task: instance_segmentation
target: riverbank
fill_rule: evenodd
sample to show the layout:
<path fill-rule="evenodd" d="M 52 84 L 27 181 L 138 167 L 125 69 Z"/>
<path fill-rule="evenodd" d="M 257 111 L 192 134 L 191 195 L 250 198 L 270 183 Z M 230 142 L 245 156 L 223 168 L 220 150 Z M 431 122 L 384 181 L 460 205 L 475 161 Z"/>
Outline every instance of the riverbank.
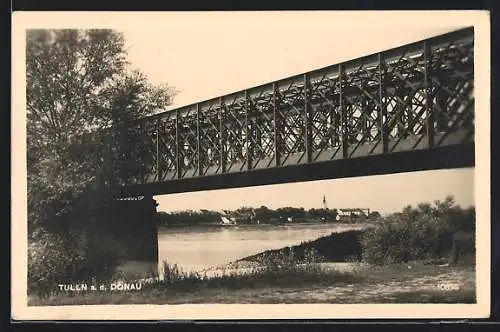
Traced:
<path fill-rule="evenodd" d="M 360 261 L 361 248 L 359 242 L 363 230 L 351 230 L 322 237 L 293 246 L 274 250 L 269 250 L 234 261 L 228 265 L 217 266 L 197 272 L 183 272 L 176 266 L 166 265 L 164 280 L 154 280 L 147 283 L 139 281 L 140 289 L 128 290 L 111 290 L 109 286 L 105 291 L 75 292 L 62 292 L 42 299 L 34 296 L 29 297 L 29 305 L 127 304 L 178 304 L 201 303 L 475 303 L 475 266 L 472 260 L 465 260 L 455 265 L 446 265 L 446 260 L 430 262 L 426 261 L 416 261 L 396 264 L 372 265 Z M 137 280 L 129 280 L 128 283 L 137 283 Z"/>
<path fill-rule="evenodd" d="M 178 287 L 162 283 L 155 283 L 143 286 L 141 290 L 115 291 L 108 291 L 88 293 L 67 293 L 42 299 L 30 296 L 29 305 L 71 305 L 94 304 L 177 304 L 210 303 L 242 304 L 257 303 L 379 303 L 475 303 L 475 269 L 473 265 L 442 266 L 425 264 L 421 262 L 377 266 L 361 265 L 346 274 L 334 269 L 322 271 L 322 280 L 313 280 L 309 282 L 301 276 L 292 277 L 287 284 L 273 282 L 253 283 L 243 277 L 234 277 L 211 282 L 201 282 L 197 285 L 190 283 L 188 288 Z"/>
<path fill-rule="evenodd" d="M 251 263 L 264 264 L 268 258 L 293 253 L 293 260 L 297 262 L 303 261 L 308 251 L 313 250 L 316 259 L 322 262 L 342 262 L 357 261 L 361 260 L 362 253 L 361 238 L 365 229 L 370 226 L 364 225 L 360 225 L 357 229 L 340 232 L 333 232 L 329 235 L 310 241 L 305 241 L 297 245 L 282 248 L 273 250 L 267 250 L 255 255 L 249 256 L 241 259 L 235 262 L 236 264 L 241 263 Z"/>
<path fill-rule="evenodd" d="M 364 223 L 354 223 L 330 222 L 323 222 L 314 218 L 309 220 L 305 220 L 290 222 L 285 221 L 275 222 L 270 222 L 252 223 L 254 224 L 246 223 L 226 223 L 218 222 L 196 223 L 185 223 L 161 224 L 159 227 L 166 230 L 171 229 L 187 229 L 198 228 L 196 229 L 205 228 L 251 228 L 269 227 L 290 226 L 303 226 L 326 225 L 357 227 L 359 225 L 365 226 L 374 224 L 376 221 L 367 221 Z"/>
<path fill-rule="evenodd" d="M 372 303 L 476 303 L 475 280 L 475 264 L 463 263 L 455 265 L 430 263 L 421 261 L 377 266 L 359 262 L 329 262 L 296 264 L 277 269 L 252 262 L 242 261 L 199 273 L 183 273 L 172 266 L 168 267 L 167 278 L 161 280 L 153 279 L 140 281 L 132 280 L 121 282 L 136 285 L 135 289 L 121 290 L 118 286 L 113 290 L 108 284 L 106 291 L 72 292 L 67 291 L 44 298 L 29 296 L 29 306 L 108 304 L 177 304 L 216 303 L 230 304 L 321 303 L 353 304 Z"/>

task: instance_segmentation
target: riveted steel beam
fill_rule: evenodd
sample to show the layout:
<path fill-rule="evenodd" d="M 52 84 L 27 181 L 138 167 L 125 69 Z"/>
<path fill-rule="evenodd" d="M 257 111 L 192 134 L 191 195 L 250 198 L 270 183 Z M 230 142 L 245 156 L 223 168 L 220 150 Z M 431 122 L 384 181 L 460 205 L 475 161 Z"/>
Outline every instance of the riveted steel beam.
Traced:
<path fill-rule="evenodd" d="M 377 154 L 385 155 L 422 149 L 431 149 L 473 141 L 474 93 L 474 39 L 473 28 L 458 31 L 279 80 L 130 122 L 124 128 L 146 128 L 139 142 L 132 144 L 134 150 L 151 155 L 141 160 L 143 167 L 133 178 L 140 182 L 181 179 L 260 170 L 367 156 Z"/>

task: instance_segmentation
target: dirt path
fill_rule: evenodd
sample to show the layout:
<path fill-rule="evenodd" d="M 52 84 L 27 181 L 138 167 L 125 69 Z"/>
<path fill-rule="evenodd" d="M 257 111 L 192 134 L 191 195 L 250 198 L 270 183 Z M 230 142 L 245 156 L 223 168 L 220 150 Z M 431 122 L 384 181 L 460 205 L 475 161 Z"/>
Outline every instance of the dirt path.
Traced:
<path fill-rule="evenodd" d="M 214 290 L 188 296 L 180 296 L 174 299 L 170 299 L 169 303 L 428 303 L 475 303 L 475 272 L 473 267 L 429 266 L 401 266 L 377 268 L 356 266 L 352 264 L 345 264 L 345 270 L 353 270 L 357 269 L 357 273 L 367 275 L 366 281 L 354 284 L 341 284 L 333 286 L 305 286 L 298 288 L 267 287 L 262 289 L 220 290 Z M 334 268 L 335 263 L 329 267 Z"/>
<path fill-rule="evenodd" d="M 447 271 L 434 276 L 410 278 L 403 280 L 394 280 L 383 282 L 372 282 L 356 284 L 351 284 L 318 288 L 312 287 L 308 289 L 293 290 L 281 292 L 280 297 L 286 302 L 290 301 L 297 302 L 353 303 L 386 302 L 420 302 L 433 295 L 441 295 L 441 297 L 445 297 L 459 291 L 466 292 L 474 291 L 475 287 L 473 275 L 465 272 L 451 271 Z"/>

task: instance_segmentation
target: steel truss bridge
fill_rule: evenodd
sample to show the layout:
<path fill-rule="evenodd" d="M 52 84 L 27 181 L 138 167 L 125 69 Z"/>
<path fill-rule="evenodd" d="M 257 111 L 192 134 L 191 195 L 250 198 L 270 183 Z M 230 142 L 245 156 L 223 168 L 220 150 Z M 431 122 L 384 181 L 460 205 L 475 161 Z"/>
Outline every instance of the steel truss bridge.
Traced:
<path fill-rule="evenodd" d="M 229 94 L 144 118 L 132 125 L 142 138 L 133 143 L 136 148 L 144 152 L 140 171 L 120 192 L 124 195 L 137 195 L 145 192 L 158 194 L 343 177 L 393 173 L 406 171 L 474 166 L 474 28 L 467 28 L 428 39 Z"/>

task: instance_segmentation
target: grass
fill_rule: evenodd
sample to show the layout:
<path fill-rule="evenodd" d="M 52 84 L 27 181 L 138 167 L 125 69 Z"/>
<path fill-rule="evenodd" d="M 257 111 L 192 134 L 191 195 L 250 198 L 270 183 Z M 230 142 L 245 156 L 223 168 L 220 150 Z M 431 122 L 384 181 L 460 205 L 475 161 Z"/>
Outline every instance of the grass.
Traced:
<path fill-rule="evenodd" d="M 173 283 L 158 282 L 146 285 L 139 291 L 117 291 L 74 293 L 66 294 L 54 294 L 46 298 L 32 297 L 28 305 L 65 305 L 88 304 L 120 304 L 125 303 L 132 304 L 137 303 L 150 304 L 202 303 L 243 303 L 239 301 L 247 297 L 243 302 L 255 302 L 256 296 L 271 292 L 278 294 L 280 289 L 297 289 L 309 285 L 319 285 L 328 286 L 336 284 L 358 282 L 359 278 L 353 275 L 341 274 L 336 275 L 329 273 L 326 279 L 326 275 L 310 274 L 290 274 L 286 276 L 277 274 L 246 275 L 237 277 L 221 276 L 204 280 L 193 278 L 186 278 Z M 280 282 L 278 287 L 269 286 Z"/>
<path fill-rule="evenodd" d="M 29 296 L 28 306 L 43 305 L 140 304 L 236 303 L 242 304 L 249 303 L 472 303 L 476 302 L 475 287 L 475 268 L 474 259 L 463 259 L 461 264 L 448 266 L 443 264 L 447 260 L 423 261 L 377 265 L 359 263 L 360 247 L 358 243 L 362 232 L 358 231 L 352 231 L 341 233 L 335 233 L 297 246 L 267 251 L 238 261 L 235 265 L 246 266 L 245 274 L 237 270 L 222 270 L 215 274 L 183 272 L 177 265 L 163 264 L 163 280 L 156 279 L 152 282 L 142 284 L 141 290 L 125 291 L 109 291 L 109 281 L 102 282 L 108 285 L 107 291 L 67 292 L 53 292 L 47 297 Z M 320 263 L 325 262 L 350 262 L 356 264 L 355 270 L 343 271 L 329 267 Z M 123 272 L 112 279 L 133 282 L 138 277 Z M 450 284 L 454 287 L 437 287 Z"/>
<path fill-rule="evenodd" d="M 448 199 L 443 203 L 435 203 L 436 207 L 426 204 L 419 204 L 418 209 L 408 207 L 367 232 L 358 230 L 337 233 L 295 246 L 264 252 L 235 262 L 240 270 L 224 270 L 214 275 L 206 273 L 185 273 L 176 266 L 164 264 L 164 278 L 140 285 L 140 290 L 128 291 L 109 291 L 110 281 L 104 281 L 109 290 L 66 293 L 52 291 L 47 297 L 29 296 L 29 305 L 127 304 L 235 303 L 472 303 L 476 302 L 475 285 L 475 257 L 474 243 L 464 238 L 460 241 L 451 231 L 457 224 L 466 224 L 473 220 L 469 212 L 452 208 L 452 200 Z M 343 271 L 322 262 L 347 262 L 356 269 Z M 460 253 L 460 264 L 447 265 L 449 252 Z M 113 279 L 134 281 L 130 275 L 120 275 Z M 241 265 L 246 269 L 242 274 Z"/>
<path fill-rule="evenodd" d="M 300 271 L 286 271 L 280 272 L 274 271 L 252 272 L 242 275 L 223 275 L 205 279 L 191 278 L 187 278 L 171 283 L 162 282 L 158 284 L 149 286 L 150 287 L 166 291 L 170 294 L 213 289 L 239 290 L 250 289 L 263 289 L 272 285 L 277 285 L 279 282 L 279 288 L 302 287 L 302 286 L 315 285 L 329 286 L 335 284 L 361 281 L 361 277 L 356 275 L 341 272 L 321 271 Z"/>
<path fill-rule="evenodd" d="M 261 262 L 271 255 L 283 255 L 291 250 L 298 259 L 304 259 L 308 252 L 312 250 L 319 256 L 325 260 L 331 262 L 344 262 L 349 258 L 360 259 L 362 252 L 361 241 L 364 231 L 360 230 L 351 230 L 337 233 L 331 233 L 330 235 L 324 236 L 312 241 L 307 241 L 295 246 L 272 250 L 268 250 L 258 254 L 244 258 L 238 261 L 252 261 Z"/>
<path fill-rule="evenodd" d="M 111 281 L 102 281 L 109 288 L 105 291 L 67 292 L 55 291 L 44 297 L 29 295 L 28 305 L 33 306 L 83 305 L 102 304 L 143 304 L 244 303 L 476 303 L 474 256 L 464 260 L 458 265 L 445 265 L 446 259 L 433 261 L 418 261 L 377 265 L 361 263 L 357 259 L 360 248 L 350 240 L 359 239 L 361 232 L 354 231 L 343 234 L 334 234 L 309 242 L 305 242 L 297 246 L 268 251 L 236 262 L 237 267 L 243 265 L 246 269 L 244 273 L 239 270 L 222 270 L 215 274 L 184 272 L 177 265 L 163 264 L 163 279 L 157 278 L 147 283 L 141 283 L 141 290 L 109 290 Z M 355 269 L 346 272 L 321 263 L 326 262 L 354 262 Z M 132 282 L 141 276 L 123 272 L 112 279 Z M 336 249 L 332 250 L 333 242 Z M 349 246 L 343 244 L 351 242 Z"/>
<path fill-rule="evenodd" d="M 178 304 L 201 303 L 388 303 L 475 303 L 475 270 L 474 265 L 441 266 L 417 262 L 410 263 L 375 266 L 364 265 L 351 272 L 341 272 L 333 269 L 323 269 L 320 265 L 308 264 L 288 266 L 281 270 L 267 269 L 254 269 L 246 274 L 224 273 L 211 277 L 202 274 L 184 273 L 174 266 L 166 265 L 171 269 L 170 275 L 162 280 L 143 285 L 142 290 L 132 291 L 115 291 L 54 294 L 44 298 L 32 296 L 29 300 L 29 306 L 46 305 L 137 304 Z M 436 285 L 440 283 L 453 282 L 461 284 L 459 289 L 439 289 Z"/>

